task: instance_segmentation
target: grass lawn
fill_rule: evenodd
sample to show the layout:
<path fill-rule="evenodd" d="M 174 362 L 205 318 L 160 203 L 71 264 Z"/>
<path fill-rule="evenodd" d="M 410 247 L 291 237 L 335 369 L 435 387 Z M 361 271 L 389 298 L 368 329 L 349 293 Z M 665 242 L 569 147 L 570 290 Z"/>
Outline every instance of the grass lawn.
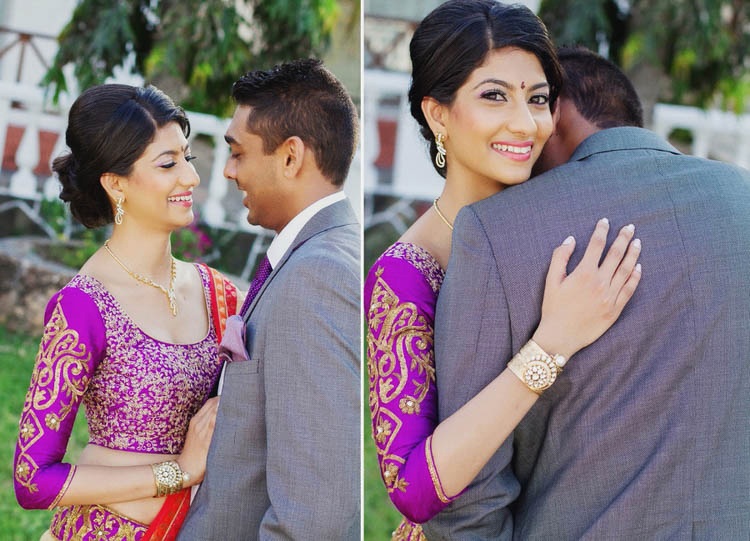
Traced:
<path fill-rule="evenodd" d="M 22 509 L 15 500 L 13 485 L 13 459 L 18 431 L 18 423 L 38 347 L 39 338 L 13 334 L 0 327 L 0 398 L 0 466 L 0 537 L 5 541 L 36 541 L 48 527 L 52 512 L 36 510 L 30 511 Z M 77 420 L 69 448 L 69 454 L 78 454 L 87 440 L 87 434 L 84 417 L 82 413 Z"/>
<path fill-rule="evenodd" d="M 369 419 L 367 418 L 365 426 L 364 459 L 364 498 L 363 502 L 364 526 L 364 541 L 390 541 L 392 533 L 401 521 L 401 517 L 388 498 L 385 488 L 380 476 L 375 447 L 369 432 Z"/>

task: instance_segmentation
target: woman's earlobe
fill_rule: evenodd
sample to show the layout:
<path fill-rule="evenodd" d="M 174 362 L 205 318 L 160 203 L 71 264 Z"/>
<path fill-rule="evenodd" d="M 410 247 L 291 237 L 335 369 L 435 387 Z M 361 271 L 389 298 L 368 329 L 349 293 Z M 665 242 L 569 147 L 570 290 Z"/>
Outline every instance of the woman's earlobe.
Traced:
<path fill-rule="evenodd" d="M 114 201 L 125 198 L 124 187 L 125 181 L 124 177 L 111 173 L 105 173 L 100 176 L 100 184 L 110 198 Z"/>
<path fill-rule="evenodd" d="M 434 98 L 427 96 L 422 99 L 421 108 L 424 116 L 433 133 L 443 132 L 443 133 L 447 132 L 444 120 L 446 110 L 447 110 L 446 106 L 438 101 Z"/>

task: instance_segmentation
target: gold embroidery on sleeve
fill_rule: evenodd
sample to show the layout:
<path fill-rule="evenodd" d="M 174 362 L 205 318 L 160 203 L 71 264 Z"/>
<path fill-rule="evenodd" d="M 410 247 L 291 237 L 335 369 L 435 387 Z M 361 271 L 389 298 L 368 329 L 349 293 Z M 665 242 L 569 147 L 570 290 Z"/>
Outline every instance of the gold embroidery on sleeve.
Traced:
<path fill-rule="evenodd" d="M 381 460 L 381 472 L 388 491 L 405 490 L 408 483 L 399 476 L 400 465 L 404 465 L 405 459 L 389 451 L 403 424 L 392 407 L 396 405 L 401 413 L 419 415 L 421 404 L 435 380 L 433 341 L 433 328 L 419 312 L 415 303 L 401 301 L 382 277 L 383 268 L 379 266 L 376 270 L 376 278 L 368 315 L 367 354 L 369 389 L 369 405 L 375 424 L 374 437 Z M 408 385 L 412 385 L 411 394 L 403 394 Z"/>
<path fill-rule="evenodd" d="M 404 518 L 392 535 L 391 541 L 427 541 L 421 525 L 412 522 Z"/>
<path fill-rule="evenodd" d="M 76 472 L 77 466 L 73 464 L 66 479 L 57 496 L 51 504 L 49 505 L 48 510 L 58 507 L 59 502 L 67 491 L 68 488 Z"/>
<path fill-rule="evenodd" d="M 79 333 L 69 328 L 61 306 L 61 295 L 44 330 L 31 380 L 30 387 L 26 397 L 20 422 L 19 448 L 20 452 L 15 472 L 16 481 L 33 493 L 38 490 L 34 477 L 39 468 L 30 453 L 31 448 L 43 437 L 45 428 L 57 431 L 85 390 L 89 379 L 84 373 L 90 356 L 85 344 L 79 342 Z M 58 412 L 45 411 L 58 403 L 62 405 Z"/>
<path fill-rule="evenodd" d="M 399 477 L 400 467 L 394 464 L 383 461 L 381 468 L 381 473 L 387 489 L 389 493 L 395 490 L 400 490 L 404 492 L 409 483 L 404 479 Z M 392 459 L 394 457 L 387 457 Z"/>
<path fill-rule="evenodd" d="M 452 500 L 446 495 L 439 478 L 432 453 L 431 444 L 432 446 L 432 436 L 429 436 L 425 446 L 425 450 L 426 460 L 435 491 L 439 499 L 444 503 L 448 503 Z"/>

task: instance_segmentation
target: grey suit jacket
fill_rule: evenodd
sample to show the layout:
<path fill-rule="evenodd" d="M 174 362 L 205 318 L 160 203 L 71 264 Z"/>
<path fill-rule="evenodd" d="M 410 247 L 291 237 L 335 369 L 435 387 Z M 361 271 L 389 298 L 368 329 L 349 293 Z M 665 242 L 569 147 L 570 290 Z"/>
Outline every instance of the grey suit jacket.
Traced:
<path fill-rule="evenodd" d="M 558 381 L 545 393 L 464 494 L 424 528 L 428 539 L 614 540 L 750 539 L 750 173 L 725 164 L 682 155 L 652 133 L 638 128 L 612 128 L 592 135 L 579 146 L 570 162 L 539 177 L 463 209 L 456 220 L 452 254 L 438 302 L 435 333 L 437 382 L 441 420 L 451 414 L 494 378 L 531 335 L 539 319 L 545 277 L 553 249 L 570 233 L 579 241 L 569 270 L 579 261 L 597 219 L 610 218 L 610 243 L 620 227 L 632 222 L 643 243 L 641 284 L 619 320 L 602 338 L 573 357 Z"/>
<path fill-rule="evenodd" d="M 360 227 L 348 201 L 341 201 L 321 210 L 305 226 L 271 274 L 250 307 L 246 328 L 246 344 L 249 362 L 228 362 L 206 473 L 179 537 L 180 541 L 202 540 L 313 539 L 340 540 L 359 539 L 360 523 L 360 359 L 361 239 Z"/>

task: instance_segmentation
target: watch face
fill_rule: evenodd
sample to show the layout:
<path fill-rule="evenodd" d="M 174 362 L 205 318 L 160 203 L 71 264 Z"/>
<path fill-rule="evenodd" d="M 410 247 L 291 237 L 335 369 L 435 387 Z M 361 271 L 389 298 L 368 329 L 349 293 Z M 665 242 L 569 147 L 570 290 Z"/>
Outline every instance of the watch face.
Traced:
<path fill-rule="evenodd" d="M 164 465 L 164 466 L 160 468 L 157 475 L 160 483 L 171 486 L 176 484 L 177 474 L 175 469 L 168 465 Z"/>
<path fill-rule="evenodd" d="M 557 368 L 554 361 L 550 358 L 535 357 L 526 363 L 524 368 L 523 377 L 525 384 L 530 388 L 537 391 L 541 391 L 550 387 L 554 382 L 557 376 Z"/>

